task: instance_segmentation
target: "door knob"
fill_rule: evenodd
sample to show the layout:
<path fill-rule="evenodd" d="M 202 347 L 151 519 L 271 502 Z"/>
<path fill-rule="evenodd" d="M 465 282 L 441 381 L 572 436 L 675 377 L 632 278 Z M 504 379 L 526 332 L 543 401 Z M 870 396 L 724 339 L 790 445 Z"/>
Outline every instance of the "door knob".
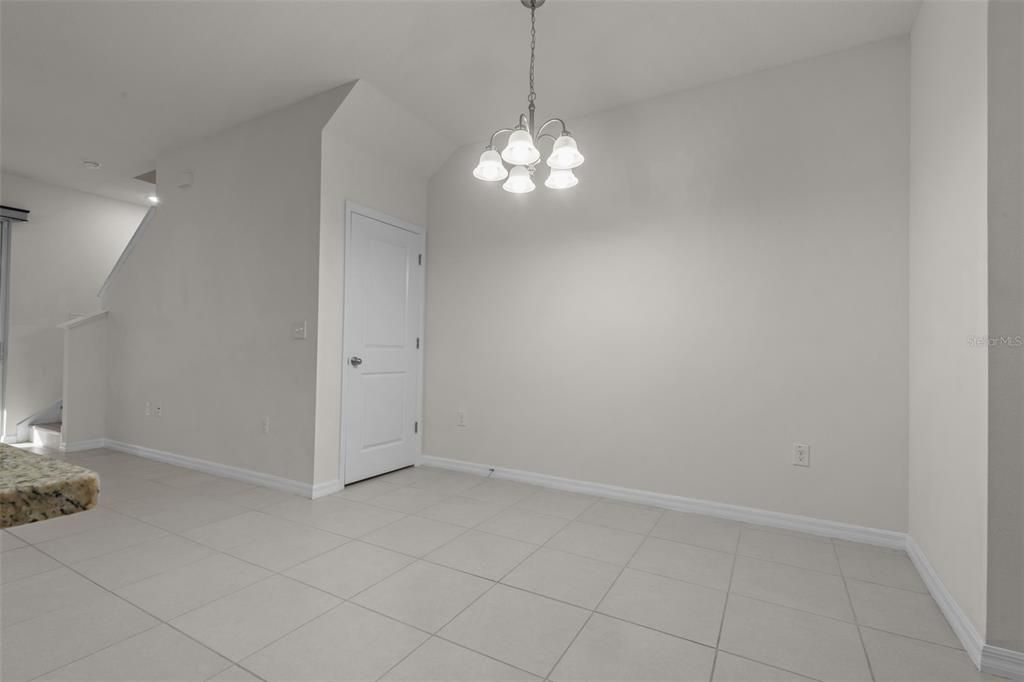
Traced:
<path fill-rule="evenodd" d="M 352 356 L 349 361 L 352 367 L 359 367 L 363 361 L 360 357 L 356 356 Z"/>

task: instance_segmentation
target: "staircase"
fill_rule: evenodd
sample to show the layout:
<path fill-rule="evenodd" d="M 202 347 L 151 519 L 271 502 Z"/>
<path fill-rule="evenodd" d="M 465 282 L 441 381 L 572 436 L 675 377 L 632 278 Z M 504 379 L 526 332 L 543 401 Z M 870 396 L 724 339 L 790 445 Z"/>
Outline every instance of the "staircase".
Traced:
<path fill-rule="evenodd" d="M 56 450 L 61 448 L 61 435 L 62 423 L 58 422 L 41 424 L 35 424 L 31 425 L 32 439 L 33 446 Z"/>
<path fill-rule="evenodd" d="M 15 442 L 22 443 L 31 441 L 35 446 L 59 449 L 61 442 L 61 433 L 63 418 L 63 400 L 58 400 L 52 404 L 19 421 L 16 428 L 16 438 Z"/>

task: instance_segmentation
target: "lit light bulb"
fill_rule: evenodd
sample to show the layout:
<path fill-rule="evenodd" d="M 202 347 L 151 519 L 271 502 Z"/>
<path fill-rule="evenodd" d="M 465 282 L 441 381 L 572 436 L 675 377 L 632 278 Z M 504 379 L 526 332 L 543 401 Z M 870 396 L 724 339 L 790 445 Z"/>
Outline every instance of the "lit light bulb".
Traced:
<path fill-rule="evenodd" d="M 478 165 L 473 172 L 474 177 L 481 180 L 490 182 L 503 180 L 509 175 L 498 152 L 493 149 L 487 149 L 481 154 Z"/>
<path fill-rule="evenodd" d="M 584 161 L 584 157 L 578 150 L 576 142 L 573 137 L 564 133 L 554 141 L 552 152 L 546 162 L 551 168 L 561 170 L 569 170 L 580 166 Z"/>
<path fill-rule="evenodd" d="M 551 189 L 565 189 L 573 187 L 577 185 L 579 181 L 571 169 L 555 169 L 553 168 L 545 181 L 545 186 Z"/>
<path fill-rule="evenodd" d="M 536 147 L 530 133 L 525 130 L 520 129 L 512 132 L 509 138 L 507 145 L 501 154 L 502 159 L 514 166 L 518 165 L 527 166 L 535 164 L 540 158 L 540 152 Z"/>
<path fill-rule="evenodd" d="M 532 180 L 529 171 L 525 166 L 517 165 L 510 172 L 507 180 L 503 185 L 503 189 L 508 192 L 518 194 L 531 192 L 535 189 L 535 185 Z"/>

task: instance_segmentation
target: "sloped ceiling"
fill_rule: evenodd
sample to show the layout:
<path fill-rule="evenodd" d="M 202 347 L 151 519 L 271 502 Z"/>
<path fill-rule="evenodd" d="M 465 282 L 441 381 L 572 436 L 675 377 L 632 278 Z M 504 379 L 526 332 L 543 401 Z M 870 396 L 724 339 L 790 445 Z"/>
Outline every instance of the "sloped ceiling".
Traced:
<path fill-rule="evenodd" d="M 148 185 L 132 178 L 151 169 L 159 152 L 357 78 L 364 78 L 455 143 L 484 140 L 492 129 L 513 123 L 526 101 L 529 16 L 518 0 L 305 2 L 63 1 L 4 0 L 0 5 L 2 65 L 2 164 L 6 170 L 113 197 L 142 202 Z M 549 0 L 538 12 L 537 86 L 539 115 L 571 117 L 688 87 L 906 33 L 914 20 L 918 0 L 815 0 L 595 1 Z M 101 161 L 100 170 L 84 170 L 82 160 Z"/>

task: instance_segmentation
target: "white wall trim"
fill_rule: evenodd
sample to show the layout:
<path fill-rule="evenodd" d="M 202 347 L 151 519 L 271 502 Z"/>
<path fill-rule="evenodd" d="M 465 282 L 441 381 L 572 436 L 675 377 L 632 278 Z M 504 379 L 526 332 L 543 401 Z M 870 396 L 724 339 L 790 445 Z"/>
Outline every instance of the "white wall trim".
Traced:
<path fill-rule="evenodd" d="M 341 491 L 344 487 L 345 484 L 339 479 L 319 483 L 312 486 L 312 491 L 311 495 L 312 499 L 316 499 Z"/>
<path fill-rule="evenodd" d="M 421 463 L 448 469 L 537 485 L 567 491 L 592 495 L 679 511 L 696 513 L 721 518 L 892 548 L 903 549 L 906 541 L 904 533 L 849 524 L 704 500 L 559 477 L 424 455 Z"/>
<path fill-rule="evenodd" d="M 103 438 L 99 438 L 70 443 L 62 443 L 60 450 L 65 453 L 73 453 L 83 451 L 103 448 L 108 446 L 108 441 Z"/>
<path fill-rule="evenodd" d="M 337 479 L 313 485 L 299 481 L 168 452 L 108 439 L 95 439 L 68 445 L 62 449 L 66 453 L 105 448 L 210 474 L 282 491 L 311 499 L 315 499 L 338 492 L 344 488 L 344 483 Z"/>
<path fill-rule="evenodd" d="M 980 668 L 982 672 L 1000 676 L 1013 680 L 1024 680 L 1024 652 L 1020 652 L 990 645 L 985 645 L 982 651 L 981 664 Z"/>
<path fill-rule="evenodd" d="M 57 327 L 62 329 L 67 330 L 86 324 L 90 322 L 104 318 L 108 315 L 108 311 L 102 310 L 89 314 L 80 316 L 65 322 L 57 325 Z"/>
<path fill-rule="evenodd" d="M 314 488 L 312 484 L 245 469 L 235 467 L 186 456 L 122 442 L 104 439 L 103 447 L 149 459 L 248 483 L 310 498 L 314 495 Z"/>
<path fill-rule="evenodd" d="M 974 625 L 962 610 L 952 595 L 947 589 L 921 548 L 912 537 L 907 535 L 906 550 L 930 593 L 957 636 L 971 660 L 977 667 L 981 665 L 984 641 Z"/>
<path fill-rule="evenodd" d="M 1024 653 L 986 644 L 974 624 L 966 615 L 946 587 L 923 551 L 913 538 L 908 535 L 906 549 L 930 593 L 957 636 L 971 660 L 982 672 L 1016 680 L 1024 680 Z"/>

